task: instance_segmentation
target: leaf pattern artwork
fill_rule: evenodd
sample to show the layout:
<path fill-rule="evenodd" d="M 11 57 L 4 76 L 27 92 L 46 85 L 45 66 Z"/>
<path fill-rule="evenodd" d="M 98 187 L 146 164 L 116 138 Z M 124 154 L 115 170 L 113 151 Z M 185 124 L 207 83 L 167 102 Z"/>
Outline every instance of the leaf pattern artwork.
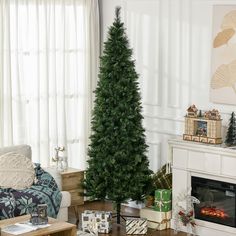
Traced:
<path fill-rule="evenodd" d="M 217 5 L 213 6 L 213 15 L 212 30 L 213 34 L 212 43 L 212 58 L 210 86 L 209 96 L 211 102 L 215 103 L 236 105 L 236 5 L 229 5 Z"/>
<path fill-rule="evenodd" d="M 233 10 L 231 11 L 225 15 L 222 21 L 221 28 L 223 30 L 232 28 L 236 28 L 236 10 Z"/>
<path fill-rule="evenodd" d="M 221 28 L 222 31 L 217 34 L 213 42 L 213 47 L 216 48 L 228 43 L 229 40 L 234 36 L 236 27 L 236 10 L 233 10 L 231 11 L 225 15 L 222 21 Z"/>
<path fill-rule="evenodd" d="M 59 210 L 62 196 L 60 191 L 55 181 L 51 175 L 43 170 L 40 165 L 36 165 L 35 172 L 38 181 L 29 188 L 20 190 L 10 189 L 12 188 L 0 189 L 0 219 L 12 218 L 13 217 L 30 213 L 37 205 L 43 203 L 47 204 L 47 212 L 50 217 L 56 218 L 57 214 Z"/>
<path fill-rule="evenodd" d="M 230 29 L 226 29 L 218 33 L 214 40 L 213 45 L 214 48 L 216 48 L 228 43 L 228 41 L 232 38 L 235 33 L 235 30 L 231 28 Z"/>
<path fill-rule="evenodd" d="M 231 87 L 236 94 L 236 59 L 229 64 L 224 64 L 219 66 L 216 70 L 212 78 L 211 83 L 211 88 L 214 89 L 219 89 L 225 87 Z"/>

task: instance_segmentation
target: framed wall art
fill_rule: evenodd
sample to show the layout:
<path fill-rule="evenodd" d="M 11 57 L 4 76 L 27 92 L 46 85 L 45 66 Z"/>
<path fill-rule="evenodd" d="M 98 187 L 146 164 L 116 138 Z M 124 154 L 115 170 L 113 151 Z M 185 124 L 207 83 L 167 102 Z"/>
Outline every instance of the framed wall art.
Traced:
<path fill-rule="evenodd" d="M 213 8 L 213 28 L 212 51 L 212 64 L 210 86 L 210 101 L 216 103 L 229 104 L 236 105 L 236 5 L 214 5 Z"/>

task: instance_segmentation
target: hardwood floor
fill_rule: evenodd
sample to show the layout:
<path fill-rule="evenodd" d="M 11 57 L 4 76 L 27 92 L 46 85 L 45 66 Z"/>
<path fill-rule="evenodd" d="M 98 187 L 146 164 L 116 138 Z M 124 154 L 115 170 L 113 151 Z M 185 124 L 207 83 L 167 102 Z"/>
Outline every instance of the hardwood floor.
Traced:
<path fill-rule="evenodd" d="M 111 202 L 104 202 L 97 201 L 93 202 L 85 202 L 85 204 L 77 207 L 80 213 L 85 210 L 98 210 L 113 211 L 113 207 Z M 187 234 L 181 232 L 177 234 L 174 234 L 174 231 L 170 229 L 166 230 L 158 231 L 150 229 L 148 229 L 148 233 L 147 236 L 186 236 Z M 112 232 L 108 235 L 117 236 L 122 236 L 126 235 L 125 230 L 125 223 L 123 220 L 120 225 L 116 224 L 115 220 L 114 218 L 114 222 L 112 226 Z M 135 216 L 139 216 L 139 210 L 137 209 L 124 206 L 122 206 L 121 211 L 122 214 L 125 215 Z M 75 223 L 76 221 L 74 210 L 72 207 L 69 211 L 69 222 L 71 223 Z M 106 236 L 109 234 L 99 234 L 99 236 Z M 79 223 L 79 228 L 81 227 Z M 80 218 L 81 218 L 81 214 L 80 214 Z M 81 219 L 80 221 L 81 224 Z"/>

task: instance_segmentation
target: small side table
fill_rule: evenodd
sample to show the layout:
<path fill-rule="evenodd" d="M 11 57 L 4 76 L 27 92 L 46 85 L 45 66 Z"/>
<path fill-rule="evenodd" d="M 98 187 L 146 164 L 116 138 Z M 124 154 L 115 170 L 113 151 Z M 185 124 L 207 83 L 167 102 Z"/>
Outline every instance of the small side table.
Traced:
<path fill-rule="evenodd" d="M 82 183 L 84 179 L 84 171 L 82 170 L 71 168 L 69 168 L 65 171 L 61 172 L 62 182 L 62 190 L 70 192 L 71 196 L 71 205 L 74 209 L 76 218 L 76 224 L 78 227 L 79 219 L 78 205 L 83 205 L 84 203 L 84 196 L 80 195 L 84 192 L 82 185 Z"/>

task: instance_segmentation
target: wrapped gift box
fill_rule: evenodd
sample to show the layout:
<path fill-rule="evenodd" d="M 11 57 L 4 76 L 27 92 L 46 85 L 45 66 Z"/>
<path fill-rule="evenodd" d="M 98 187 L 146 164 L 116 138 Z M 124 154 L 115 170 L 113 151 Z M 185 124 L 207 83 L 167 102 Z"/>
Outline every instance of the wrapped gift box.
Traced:
<path fill-rule="evenodd" d="M 158 230 L 162 230 L 170 228 L 171 211 L 165 212 L 159 212 L 149 208 L 144 208 L 140 210 L 140 217 L 148 219 L 147 220 L 147 224 L 149 229 L 150 228 Z"/>
<path fill-rule="evenodd" d="M 94 234 L 92 234 L 82 231 L 78 230 L 80 231 L 77 231 L 77 236 L 94 236 Z"/>
<path fill-rule="evenodd" d="M 95 211 L 87 210 L 82 213 L 82 230 L 88 232 L 109 233 L 111 231 L 112 227 L 112 212 L 102 211 Z"/>
<path fill-rule="evenodd" d="M 159 189 L 155 191 L 155 196 L 154 209 L 157 211 L 163 212 L 167 212 L 171 211 L 172 207 L 172 200 L 171 202 L 172 194 L 172 190 L 170 189 Z"/>
<path fill-rule="evenodd" d="M 126 234 L 147 234 L 147 219 L 143 218 L 127 218 L 126 221 Z"/>

